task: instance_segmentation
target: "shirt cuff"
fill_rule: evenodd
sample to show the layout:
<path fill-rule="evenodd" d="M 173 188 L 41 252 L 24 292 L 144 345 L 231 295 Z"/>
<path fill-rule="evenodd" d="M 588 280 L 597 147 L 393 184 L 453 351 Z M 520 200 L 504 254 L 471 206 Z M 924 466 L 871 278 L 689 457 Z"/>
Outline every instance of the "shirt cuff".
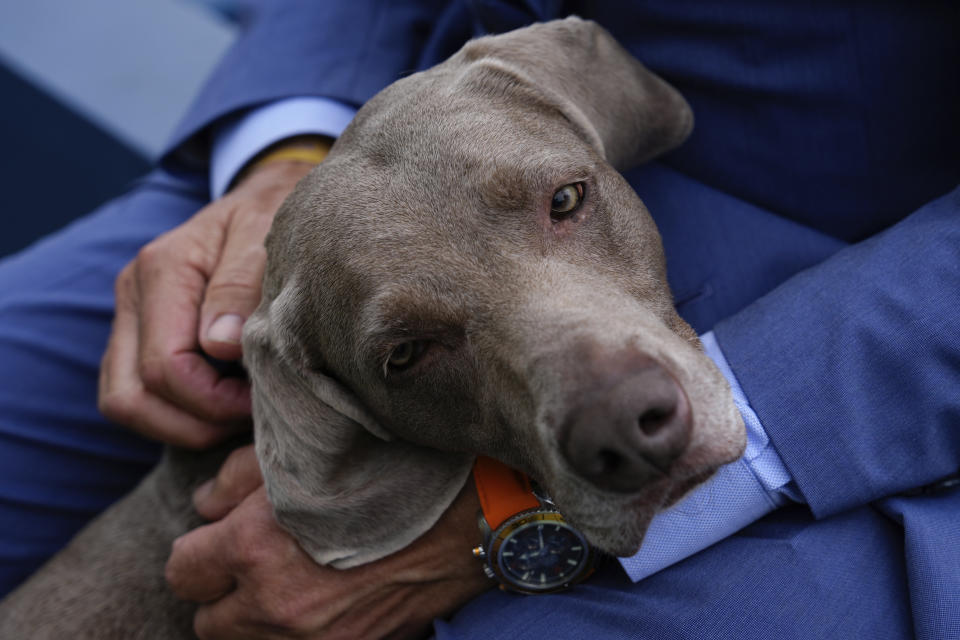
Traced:
<path fill-rule="evenodd" d="M 292 136 L 312 134 L 339 137 L 356 113 L 356 109 L 339 101 L 320 97 L 296 97 L 278 101 L 251 111 L 219 129 L 215 134 L 210 163 L 210 185 L 212 197 L 216 199 L 224 194 L 235 177 L 246 164 L 262 150 L 279 141 Z"/>
<path fill-rule="evenodd" d="M 731 535 L 797 496 L 791 486 L 792 478 L 770 441 L 711 332 L 700 337 L 706 352 L 714 361 L 729 383 L 737 407 L 743 416 L 746 429 L 747 443 L 744 455 L 738 460 L 720 468 L 712 478 L 669 509 L 655 516 L 647 532 L 643 545 L 636 555 L 618 560 L 632 580 L 636 582 L 684 559 Z"/>
<path fill-rule="evenodd" d="M 701 342 L 707 355 L 712 359 L 729 384 L 735 405 L 743 417 L 747 434 L 747 443 L 743 458 L 766 491 L 771 494 L 771 499 L 779 505 L 784 503 L 784 495 L 797 502 L 803 502 L 799 494 L 791 484 L 792 478 L 781 458 L 772 444 L 757 415 L 752 408 L 740 384 L 725 357 L 712 331 L 701 336 Z"/>

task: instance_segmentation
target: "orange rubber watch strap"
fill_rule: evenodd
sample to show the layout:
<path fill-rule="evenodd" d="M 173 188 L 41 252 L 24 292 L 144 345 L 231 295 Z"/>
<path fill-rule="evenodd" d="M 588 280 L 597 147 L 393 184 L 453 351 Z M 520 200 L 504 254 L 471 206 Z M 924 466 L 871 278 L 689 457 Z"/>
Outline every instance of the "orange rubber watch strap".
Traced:
<path fill-rule="evenodd" d="M 474 479 L 483 513 L 489 527 L 494 530 L 510 517 L 519 512 L 539 507 L 540 503 L 534 494 L 528 476 L 511 468 L 496 460 L 485 456 L 478 456 L 473 469 Z"/>

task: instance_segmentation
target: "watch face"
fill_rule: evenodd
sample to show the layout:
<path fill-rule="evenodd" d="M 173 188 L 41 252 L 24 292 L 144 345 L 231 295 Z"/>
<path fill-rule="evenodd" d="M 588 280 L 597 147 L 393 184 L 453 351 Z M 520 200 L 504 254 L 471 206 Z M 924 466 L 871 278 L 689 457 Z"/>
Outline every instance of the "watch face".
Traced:
<path fill-rule="evenodd" d="M 523 589 L 534 591 L 545 591 L 559 588 L 571 582 L 585 567 L 590 556 L 589 547 L 580 534 L 564 522 L 553 519 L 534 519 L 523 523 L 511 531 L 499 546 L 496 553 L 496 563 L 505 579 Z"/>

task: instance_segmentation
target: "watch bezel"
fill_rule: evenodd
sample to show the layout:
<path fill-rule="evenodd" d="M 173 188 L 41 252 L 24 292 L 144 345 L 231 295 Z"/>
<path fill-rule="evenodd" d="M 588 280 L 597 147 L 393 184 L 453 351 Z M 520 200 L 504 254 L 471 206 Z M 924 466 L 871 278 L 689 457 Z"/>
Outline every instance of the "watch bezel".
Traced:
<path fill-rule="evenodd" d="M 559 511 L 546 507 L 521 512 L 513 515 L 492 531 L 481 516 L 481 522 L 486 534 L 484 547 L 486 564 L 493 576 L 500 584 L 502 588 L 522 593 L 533 594 L 544 594 L 562 591 L 583 580 L 592 573 L 595 563 L 595 552 L 581 532 L 567 522 Z M 564 582 L 539 589 L 535 583 L 521 583 L 504 571 L 501 562 L 500 550 L 503 544 L 515 533 L 529 525 L 536 522 L 556 524 L 560 525 L 574 534 L 584 546 L 585 552 L 576 570 Z"/>

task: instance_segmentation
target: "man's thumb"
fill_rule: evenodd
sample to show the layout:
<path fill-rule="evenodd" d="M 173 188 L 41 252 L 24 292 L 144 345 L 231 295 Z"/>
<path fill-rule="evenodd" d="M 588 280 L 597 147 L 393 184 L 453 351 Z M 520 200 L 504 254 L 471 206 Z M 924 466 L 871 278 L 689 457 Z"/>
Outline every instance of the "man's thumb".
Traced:
<path fill-rule="evenodd" d="M 259 274 L 253 282 L 241 284 L 235 281 L 229 284 L 212 280 L 207 289 L 201 312 L 201 327 L 200 344 L 204 352 L 217 359 L 228 361 L 239 360 L 241 356 L 241 341 L 243 324 L 256 307 L 260 297 L 260 282 Z"/>
<path fill-rule="evenodd" d="M 239 314 L 233 313 L 223 313 L 214 319 L 207 331 L 206 339 L 212 343 L 234 345 L 239 344 L 242 336 L 242 328 L 245 321 L 245 317 Z"/>
<path fill-rule="evenodd" d="M 243 324 L 259 303 L 265 259 L 261 236 L 253 246 L 248 245 L 231 251 L 231 247 L 227 246 L 221 259 L 207 286 L 201 308 L 199 341 L 204 352 L 215 358 L 229 361 L 241 359 L 241 339 Z M 228 246 L 232 238 L 227 239 Z"/>

